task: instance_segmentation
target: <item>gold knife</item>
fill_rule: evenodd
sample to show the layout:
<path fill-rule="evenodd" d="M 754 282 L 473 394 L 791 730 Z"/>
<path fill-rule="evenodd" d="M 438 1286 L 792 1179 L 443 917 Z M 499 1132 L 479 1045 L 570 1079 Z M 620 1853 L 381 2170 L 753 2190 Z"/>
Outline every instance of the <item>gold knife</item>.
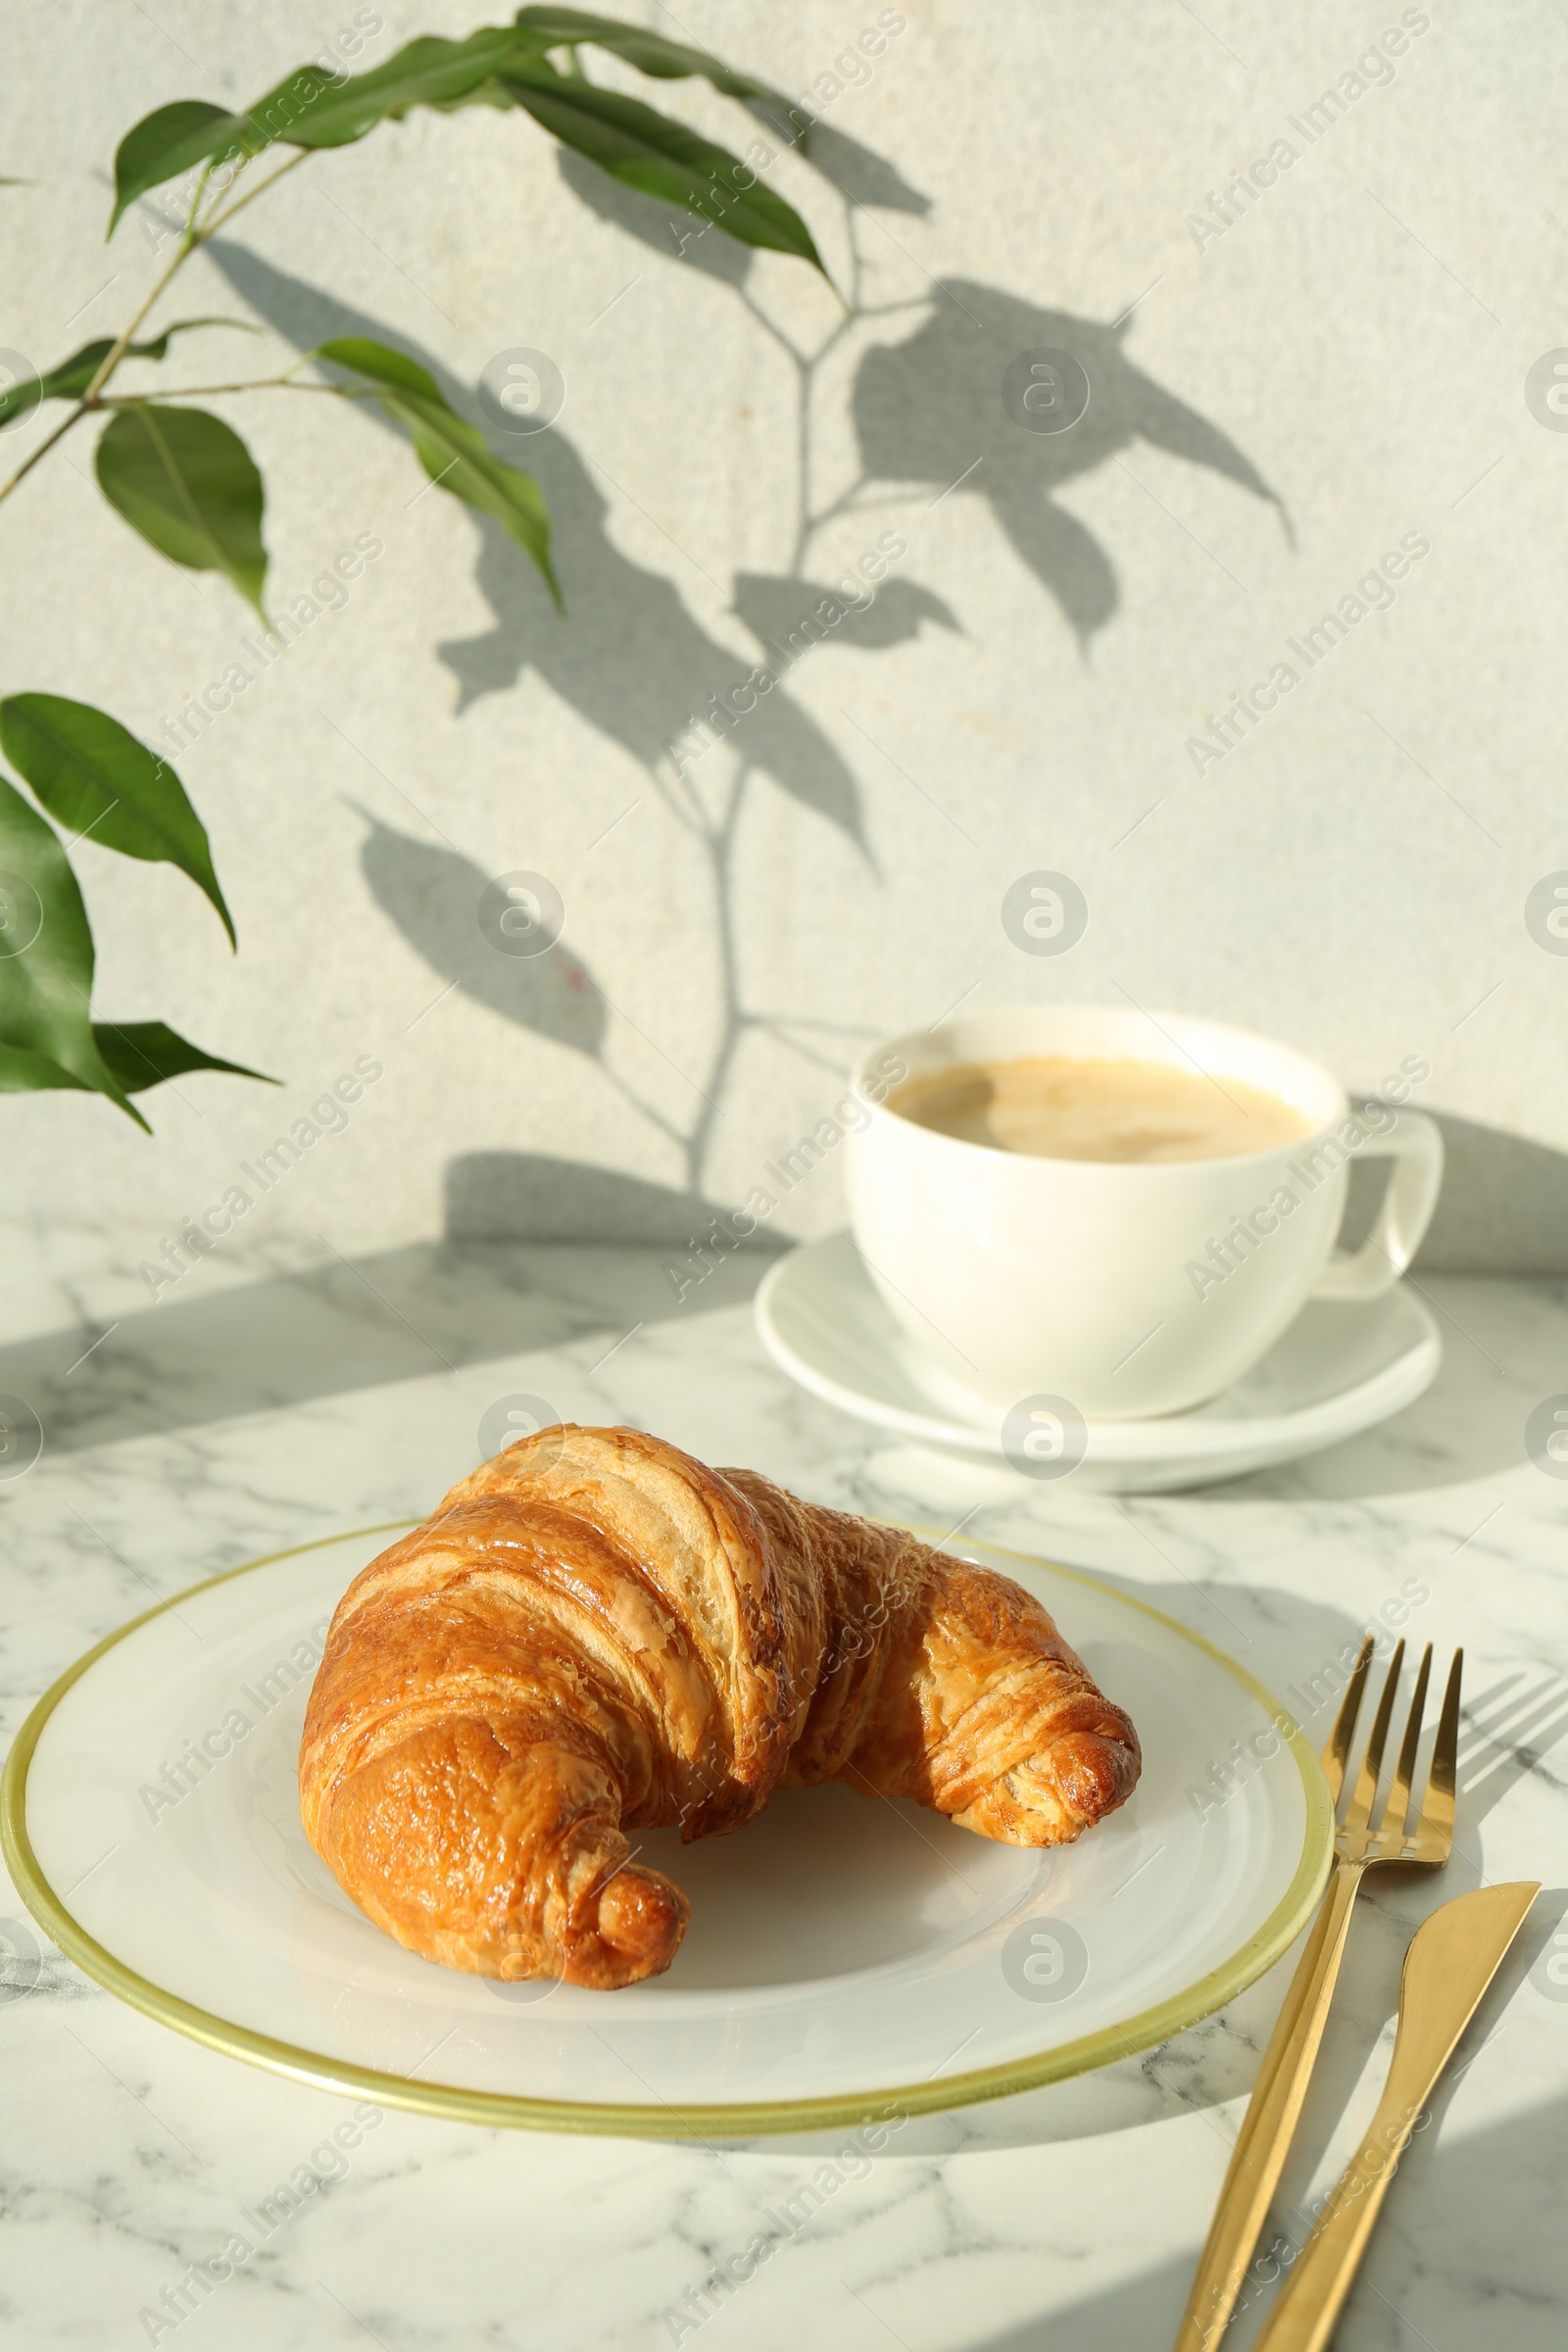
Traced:
<path fill-rule="evenodd" d="M 1401 1978 L 1396 2045 L 1384 2092 L 1361 2147 L 1335 2188 L 1253 2347 L 1253 2352 L 1324 2352 L 1371 2233 L 1392 2175 L 1429 2097 L 1541 1888 L 1539 1883 L 1513 1883 L 1478 1889 L 1446 1903 L 1421 1926 L 1408 1947 Z"/>

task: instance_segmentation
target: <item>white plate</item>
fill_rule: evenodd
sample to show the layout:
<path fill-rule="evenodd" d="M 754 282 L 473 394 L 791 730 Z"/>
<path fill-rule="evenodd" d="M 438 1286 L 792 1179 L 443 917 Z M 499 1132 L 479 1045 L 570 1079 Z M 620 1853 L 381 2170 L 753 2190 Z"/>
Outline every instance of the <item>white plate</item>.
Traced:
<path fill-rule="evenodd" d="M 1089 1420 L 1084 1457 L 1070 1473 L 1074 1486 L 1108 1492 L 1153 1492 L 1202 1484 L 1306 1455 L 1381 1422 L 1422 1395 L 1439 1370 L 1443 1348 L 1436 1320 L 1406 1285 L 1399 1285 L 1377 1300 L 1310 1303 L 1256 1366 L 1222 1396 L 1187 1413 L 1136 1421 Z M 758 1332 L 772 1357 L 800 1385 L 844 1412 L 904 1438 L 997 1464 L 1005 1462 L 1001 1415 L 932 1363 L 897 1322 L 875 1289 L 848 1232 L 798 1248 L 770 1268 L 756 1296 Z"/>
<path fill-rule="evenodd" d="M 990 1843 L 909 1804 L 876 1803 L 838 1787 L 785 1794 L 741 1834 L 680 1849 L 672 1832 L 645 1836 L 641 1851 L 677 1876 L 693 1900 L 687 1940 L 666 1977 L 612 1993 L 546 1985 L 501 1986 L 414 1957 L 360 1915 L 308 1845 L 298 1819 L 296 1750 L 324 1622 L 352 1576 L 389 1541 L 384 1528 L 310 1546 L 233 1571 L 140 1618 L 79 1660 L 33 1710 L 6 1766 L 0 1824 L 18 1890 L 49 1934 L 90 1975 L 154 2017 L 232 2055 L 396 2105 L 481 2122 L 659 2135 L 794 2131 L 953 2106 L 1077 2073 L 1155 2042 L 1223 2004 L 1285 1950 L 1308 1916 L 1329 1865 L 1333 1820 L 1321 1769 L 1299 1733 L 1280 1738 L 1276 1703 L 1240 1666 L 1161 1615 L 1078 1573 L 965 1545 L 1037 1591 L 1142 1734 L 1145 1775 L 1131 1802 L 1071 1848 L 1045 1854 Z M 157 1801 L 165 1766 L 204 1741 L 213 1761 L 175 1801 Z M 1223 1802 L 1212 1770 L 1234 1761 L 1249 1756 Z"/>

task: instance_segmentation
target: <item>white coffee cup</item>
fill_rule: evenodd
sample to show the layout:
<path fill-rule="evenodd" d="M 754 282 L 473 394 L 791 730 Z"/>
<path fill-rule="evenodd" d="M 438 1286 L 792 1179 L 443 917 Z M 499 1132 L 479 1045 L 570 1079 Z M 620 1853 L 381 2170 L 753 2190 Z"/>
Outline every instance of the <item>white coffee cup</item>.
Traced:
<path fill-rule="evenodd" d="M 854 1239 L 890 1311 L 947 1377 L 1004 1412 L 1046 1396 L 1080 1417 L 1137 1418 L 1182 1411 L 1217 1396 L 1259 1359 L 1309 1299 L 1367 1300 L 1390 1289 L 1405 1270 L 1433 1215 L 1444 1167 L 1442 1135 L 1430 1118 L 1379 1100 L 1356 1111 L 1334 1074 L 1286 1046 L 1244 1030 L 1163 1011 L 1063 1004 L 975 1012 L 883 1042 L 864 1056 L 854 1077 L 870 1116 L 845 1143 Z M 900 1068 L 913 1078 L 968 1063 L 1037 1055 L 1161 1062 L 1264 1091 L 1298 1109 L 1308 1125 L 1301 1140 L 1255 1153 L 1157 1163 L 1041 1158 L 975 1144 L 922 1126 L 887 1106 Z M 1393 1158 L 1392 1176 L 1368 1238 L 1353 1254 L 1334 1254 L 1353 1156 Z"/>

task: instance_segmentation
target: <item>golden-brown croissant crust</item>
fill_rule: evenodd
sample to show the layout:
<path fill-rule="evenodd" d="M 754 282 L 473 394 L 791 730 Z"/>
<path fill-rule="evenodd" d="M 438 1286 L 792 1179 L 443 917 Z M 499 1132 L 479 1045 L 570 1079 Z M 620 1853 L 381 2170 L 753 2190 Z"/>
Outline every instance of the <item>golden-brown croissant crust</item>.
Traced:
<path fill-rule="evenodd" d="M 365 1568 L 339 1603 L 309 1704 L 300 1756 L 301 1817 L 314 1845 L 366 1915 L 411 1949 L 449 1966 L 507 1980 L 553 1978 L 603 1989 L 667 1969 L 686 1930 L 688 1901 L 668 1877 L 632 1861 L 629 1832 L 679 1825 L 686 1840 L 734 1831 L 760 1811 L 775 1789 L 839 1780 L 868 1795 L 909 1797 L 987 1837 L 1030 1847 L 1067 1842 L 1128 1798 L 1140 1773 L 1139 1740 L 1126 1714 L 1103 1697 L 1044 1608 L 1013 1581 L 935 1551 L 912 1535 L 797 1499 L 753 1471 L 712 1471 L 661 1440 L 633 1431 L 564 1425 L 517 1442 L 454 1488 L 430 1519 Z"/>

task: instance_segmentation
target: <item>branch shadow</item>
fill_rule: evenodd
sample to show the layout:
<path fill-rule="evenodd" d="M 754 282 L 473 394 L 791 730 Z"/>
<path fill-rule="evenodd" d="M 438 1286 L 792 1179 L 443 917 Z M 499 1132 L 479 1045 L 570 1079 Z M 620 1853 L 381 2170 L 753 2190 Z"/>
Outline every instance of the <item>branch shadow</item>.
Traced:
<path fill-rule="evenodd" d="M 1228 435 L 1126 360 L 1123 320 L 1108 324 L 1035 305 L 997 287 L 955 276 L 937 282 L 922 318 L 906 341 L 871 347 L 858 364 L 852 409 L 862 462 L 862 482 L 922 483 L 943 493 L 956 483 L 986 502 L 1006 538 L 1059 607 L 1083 649 L 1120 607 L 1120 587 L 1107 552 L 1054 495 L 1073 478 L 1113 461 L 1137 440 L 1219 474 L 1276 507 L 1289 538 L 1290 521 L 1278 494 Z M 694 232 L 691 218 L 605 179 L 585 159 L 562 154 L 561 178 L 591 211 L 665 261 L 680 259 L 740 291 L 748 284 L 752 256 L 719 233 Z M 1086 414 L 1059 433 L 1024 429 L 1004 399 L 1003 377 L 1010 362 L 1040 351 L 1066 351 L 1084 370 L 1090 391 Z M 885 161 L 828 124 L 811 122 L 808 160 L 854 207 L 928 214 L 931 204 Z M 774 605 L 767 627 L 796 625 L 803 614 L 778 609 L 792 573 L 769 583 Z M 862 628 L 842 640 L 869 647 L 914 634 L 908 626 L 883 639 Z M 926 615 L 955 625 L 945 607 Z"/>
<path fill-rule="evenodd" d="M 790 691 L 795 664 L 826 640 L 871 655 L 910 641 L 927 625 L 957 631 L 960 621 L 936 591 L 911 578 L 887 579 L 881 541 L 836 588 L 809 580 L 803 567 L 813 529 L 805 508 L 813 361 L 794 351 L 803 436 L 801 547 L 789 574 L 740 573 L 728 585 L 731 612 L 764 656 L 756 665 L 702 624 L 670 579 L 623 557 L 607 530 L 610 494 L 630 495 L 559 425 L 503 435 L 508 459 L 532 470 L 551 510 L 565 618 L 496 520 L 466 511 L 479 544 L 474 579 L 495 619 L 489 630 L 437 648 L 459 685 L 459 714 L 486 695 L 511 690 L 528 669 L 637 762 L 702 847 L 713 891 L 721 1018 L 718 1046 L 695 1130 L 678 1138 L 687 1159 L 686 1206 L 699 1207 L 708 1135 L 742 1031 L 757 1019 L 743 1008 L 731 890 L 734 837 L 754 769 L 837 829 L 875 872 L 857 778 L 834 743 Z M 1117 331 L 956 278 L 939 285 L 911 337 L 865 351 L 854 379 L 853 408 L 866 480 L 943 478 L 961 448 L 965 483 L 985 499 L 1086 643 L 1119 601 L 1108 556 L 1050 495 L 1057 484 L 1111 458 L 1137 434 L 1279 504 L 1257 470 L 1224 434 L 1126 363 Z M 474 937 L 470 903 L 486 879 L 458 856 L 424 848 L 372 817 L 363 864 L 375 903 L 435 972 L 517 1025 L 591 1055 L 617 1086 L 604 1054 L 606 999 L 584 964 L 558 947 L 534 968 L 505 972 Z M 697 235 L 663 207 L 563 155 L 564 183 L 646 254 L 691 261 L 743 299 L 777 342 L 786 341 L 752 300 L 749 252 L 723 236 Z M 381 322 L 280 270 L 245 247 L 220 238 L 207 251 L 238 294 L 302 355 L 343 333 L 411 348 Z M 1019 432 L 1004 406 L 996 358 L 1045 335 L 1069 341 L 1088 371 L 1090 406 L 1068 436 Z M 812 160 L 849 202 L 920 212 L 927 200 L 853 139 L 828 132 Z M 737 763 L 722 819 L 698 806 L 690 770 L 721 743 Z M 473 400 L 431 352 L 411 347 L 457 413 L 473 416 Z M 505 1178 L 493 1159 L 483 1177 L 487 1218 L 508 1231 Z M 549 1171 L 534 1153 L 517 1198 L 535 1215 Z M 667 1202 L 642 1238 L 664 1239 Z M 725 592 L 687 550 L 685 562 Z M 367 404 L 380 429 L 403 433 Z"/>
<path fill-rule="evenodd" d="M 512 440 L 498 454 L 534 474 L 551 509 L 555 559 L 566 605 L 565 618 L 556 615 L 542 582 L 498 522 L 464 510 L 480 542 L 474 581 L 495 614 L 495 626 L 476 638 L 445 641 L 437 650 L 458 682 L 460 713 L 487 694 L 506 691 L 532 669 L 569 706 L 652 773 L 715 697 L 743 688 L 752 662 L 700 625 L 668 579 L 630 561 L 612 543 L 605 526 L 614 480 L 576 447 L 558 424 Z M 430 372 L 455 410 L 478 422 L 472 396 L 431 352 L 365 313 L 271 266 L 248 249 L 218 238 L 206 249 L 217 267 L 259 315 L 302 354 L 334 335 L 362 335 L 406 350 Z M 734 739 L 748 760 L 795 801 L 832 823 L 863 854 L 865 843 L 858 786 L 849 765 L 812 717 L 779 685 L 759 700 Z"/>
<path fill-rule="evenodd" d="M 765 96 L 750 102 L 750 110 L 772 131 L 792 147 L 807 133 L 801 149 L 806 161 L 833 185 L 850 205 L 896 211 L 911 217 L 924 217 L 932 211 L 931 200 L 903 177 L 897 167 L 839 128 L 822 116 L 800 104 L 783 109 Z"/>

